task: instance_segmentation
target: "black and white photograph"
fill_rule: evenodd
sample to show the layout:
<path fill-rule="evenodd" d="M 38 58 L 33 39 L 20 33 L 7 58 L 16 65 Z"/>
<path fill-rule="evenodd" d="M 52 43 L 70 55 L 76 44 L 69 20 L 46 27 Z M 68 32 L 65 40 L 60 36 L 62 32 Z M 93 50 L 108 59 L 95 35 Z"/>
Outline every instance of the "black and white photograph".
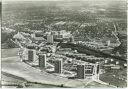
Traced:
<path fill-rule="evenodd" d="M 2 0 L 0 4 L 0 15 L 1 23 L 0 21 L 1 33 L 1 87 L 4 88 L 127 88 L 127 39 L 127 0 Z"/>

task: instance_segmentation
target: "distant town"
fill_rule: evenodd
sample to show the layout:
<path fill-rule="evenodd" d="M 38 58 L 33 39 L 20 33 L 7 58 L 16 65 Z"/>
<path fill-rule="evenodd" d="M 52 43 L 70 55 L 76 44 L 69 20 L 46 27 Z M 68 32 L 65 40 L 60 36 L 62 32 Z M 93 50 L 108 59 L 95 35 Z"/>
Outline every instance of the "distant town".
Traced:
<path fill-rule="evenodd" d="M 111 34 L 109 39 L 109 36 L 104 37 L 100 37 L 100 33 L 102 36 L 103 34 L 99 32 L 93 35 L 97 36 L 94 38 L 90 31 L 83 35 L 80 30 L 84 28 L 91 29 L 90 26 L 97 26 L 96 23 L 84 23 L 80 24 L 79 29 L 74 31 L 72 30 L 65 30 L 64 25 L 65 27 L 66 21 L 59 21 L 53 24 L 43 27 L 44 30 L 39 30 L 37 25 L 37 30 L 31 30 L 25 27 L 26 23 L 18 23 L 12 26 L 7 23 L 3 21 L 2 32 L 2 38 L 3 36 L 2 43 L 2 67 L 3 65 L 2 74 L 3 76 L 2 81 L 2 85 L 6 87 L 9 86 L 16 86 L 24 88 L 30 85 L 37 84 L 49 84 L 54 85 L 58 87 L 92 87 L 94 83 L 94 87 L 103 87 L 122 88 L 127 87 L 127 60 L 126 40 L 127 36 L 125 32 L 119 30 L 119 26 L 113 22 L 111 22 L 112 30 L 109 34 Z M 21 80 L 15 80 L 18 81 L 25 81 L 25 83 L 18 82 L 11 85 L 8 81 L 15 82 L 9 77 L 13 75 L 19 76 Z M 8 73 L 9 80 L 4 80 L 8 77 L 6 73 Z M 38 20 L 33 22 L 36 22 L 35 24 L 38 24 Z M 22 26 L 24 29 L 20 30 Z M 107 20 L 113 20 L 112 18 Z M 27 22 L 33 21 L 34 20 L 31 20 Z M 71 22 L 69 20 L 68 24 Z M 98 24 L 102 22 L 97 22 Z M 10 34 L 11 35 L 7 35 L 7 33 Z M 73 28 L 75 29 L 75 25 Z M 103 32 L 104 34 L 107 33 Z M 100 25 L 99 28 L 100 30 Z"/>

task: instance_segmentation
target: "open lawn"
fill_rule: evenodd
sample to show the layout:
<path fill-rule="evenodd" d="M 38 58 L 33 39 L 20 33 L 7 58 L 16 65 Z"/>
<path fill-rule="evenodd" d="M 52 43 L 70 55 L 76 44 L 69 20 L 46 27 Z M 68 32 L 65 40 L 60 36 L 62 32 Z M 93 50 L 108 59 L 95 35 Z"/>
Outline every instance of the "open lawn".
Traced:
<path fill-rule="evenodd" d="M 112 85 L 122 88 L 127 87 L 127 82 L 118 78 L 113 76 L 113 74 L 109 73 L 105 73 L 101 75 L 100 76 L 100 80 L 105 81 L 103 82 L 110 83 Z"/>
<path fill-rule="evenodd" d="M 95 81 L 93 81 L 89 83 L 85 88 L 105 88 L 103 87 L 108 88 L 116 88 L 110 85 L 101 84 Z"/>
<path fill-rule="evenodd" d="M 1 49 L 1 57 L 4 58 L 9 57 L 18 56 L 18 48 L 12 48 L 10 49 Z"/>

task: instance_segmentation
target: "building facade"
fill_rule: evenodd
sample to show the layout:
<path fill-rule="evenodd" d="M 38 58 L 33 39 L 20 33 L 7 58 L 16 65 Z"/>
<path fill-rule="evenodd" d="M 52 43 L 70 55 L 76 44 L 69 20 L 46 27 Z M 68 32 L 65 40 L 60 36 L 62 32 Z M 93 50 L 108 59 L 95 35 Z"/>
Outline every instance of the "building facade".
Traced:
<path fill-rule="evenodd" d="M 36 60 L 36 50 L 28 50 L 28 60 L 32 62 L 32 61 Z"/>
<path fill-rule="evenodd" d="M 47 42 L 49 43 L 53 43 L 54 42 L 53 37 L 53 35 L 47 35 Z"/>
<path fill-rule="evenodd" d="M 62 60 L 55 60 L 54 62 L 55 66 L 55 70 L 54 68 L 55 73 L 62 73 L 62 66 L 63 68 Z"/>
<path fill-rule="evenodd" d="M 46 68 L 46 54 L 39 54 L 39 58 L 38 56 L 39 60 L 39 66 L 41 69 Z"/>
<path fill-rule="evenodd" d="M 77 78 L 80 79 L 85 79 L 85 65 L 77 65 Z"/>
<path fill-rule="evenodd" d="M 100 67 L 99 69 L 99 64 L 80 64 L 78 65 L 77 66 L 77 78 L 80 79 L 90 78 L 91 79 L 99 79 L 99 73 Z"/>

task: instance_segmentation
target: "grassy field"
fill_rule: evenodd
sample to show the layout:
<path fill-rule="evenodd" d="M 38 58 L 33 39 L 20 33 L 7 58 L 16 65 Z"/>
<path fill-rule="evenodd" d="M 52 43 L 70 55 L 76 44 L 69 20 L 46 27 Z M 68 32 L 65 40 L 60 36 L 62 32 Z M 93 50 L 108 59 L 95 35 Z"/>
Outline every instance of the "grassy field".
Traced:
<path fill-rule="evenodd" d="M 2 85 L 4 84 L 4 85 L 6 85 L 6 86 L 4 86 L 5 88 L 11 88 L 12 86 L 18 87 L 18 85 L 22 85 L 22 83 L 25 83 L 25 84 L 27 88 L 53 88 L 54 87 L 54 88 L 57 88 L 58 87 L 59 88 L 59 86 L 49 85 L 48 84 L 32 83 L 32 82 L 28 82 L 28 81 L 26 81 L 26 80 L 17 76 L 11 74 L 8 74 L 8 73 L 2 72 Z M 16 84 L 17 84 L 17 85 Z M 3 87 L 3 86 L 2 87 Z"/>
<path fill-rule="evenodd" d="M 101 84 L 95 81 L 90 82 L 87 86 L 84 87 L 87 88 L 114 88 L 114 87 L 109 85 Z"/>
<path fill-rule="evenodd" d="M 9 49 L 2 49 L 1 52 L 1 57 L 4 58 L 9 57 L 18 56 L 18 48 L 13 48 Z"/>
<path fill-rule="evenodd" d="M 123 80 L 116 78 L 118 77 L 113 77 L 113 74 L 109 73 L 105 73 L 105 74 L 100 75 L 100 80 L 105 81 L 103 82 L 110 83 L 112 85 L 122 88 L 128 87 L 127 86 L 127 82 L 126 82 Z"/>

